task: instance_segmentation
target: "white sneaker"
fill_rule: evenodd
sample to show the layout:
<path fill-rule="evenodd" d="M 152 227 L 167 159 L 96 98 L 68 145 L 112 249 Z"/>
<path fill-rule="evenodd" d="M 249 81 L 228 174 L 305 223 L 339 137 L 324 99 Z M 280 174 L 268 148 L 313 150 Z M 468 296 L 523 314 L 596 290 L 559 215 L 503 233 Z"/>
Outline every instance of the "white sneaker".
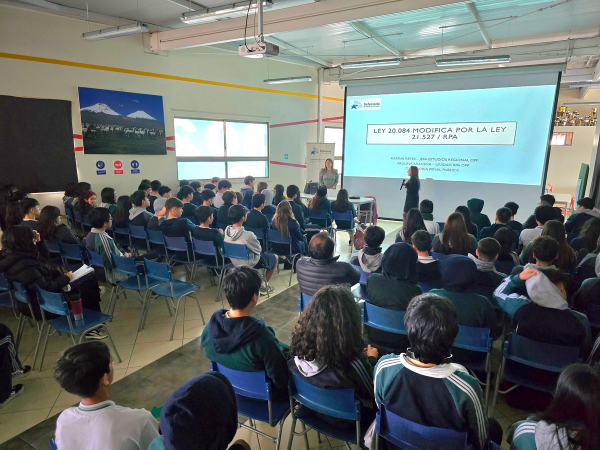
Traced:
<path fill-rule="evenodd" d="M 13 372 L 11 376 L 12 380 L 20 379 L 24 378 L 30 374 L 32 369 L 30 365 L 24 365 L 21 370 L 20 370 Z"/>
<path fill-rule="evenodd" d="M 13 385 L 10 396 L 4 401 L 5 402 L 0 403 L 0 409 L 7 405 L 9 402 L 15 398 L 23 393 L 25 388 L 23 384 L 18 384 L 14 386 Z"/>
<path fill-rule="evenodd" d="M 85 338 L 89 340 L 100 340 L 105 339 L 109 336 L 104 332 L 102 332 L 96 329 L 96 330 L 91 331 L 85 335 Z"/>
<path fill-rule="evenodd" d="M 106 287 L 104 286 L 99 286 L 100 292 L 100 296 L 103 296 L 104 295 L 106 291 Z"/>

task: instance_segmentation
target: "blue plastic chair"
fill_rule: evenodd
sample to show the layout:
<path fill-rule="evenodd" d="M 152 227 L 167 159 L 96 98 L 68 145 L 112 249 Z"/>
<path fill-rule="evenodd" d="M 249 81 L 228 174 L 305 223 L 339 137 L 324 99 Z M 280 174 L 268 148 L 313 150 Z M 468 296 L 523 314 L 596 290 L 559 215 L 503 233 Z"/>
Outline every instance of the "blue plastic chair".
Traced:
<path fill-rule="evenodd" d="M 199 225 L 198 219 L 197 219 L 195 215 L 191 215 L 193 216 L 182 216 L 179 218 L 188 220 L 191 222 L 195 225 Z"/>
<path fill-rule="evenodd" d="M 81 215 L 77 207 L 72 209 L 73 214 L 73 218 L 75 225 L 76 230 L 79 227 L 80 232 L 83 232 L 83 223 Z"/>
<path fill-rule="evenodd" d="M 438 222 L 439 228 L 439 229 L 440 234 L 443 230 L 445 225 L 445 222 Z"/>
<path fill-rule="evenodd" d="M 399 311 L 377 306 L 366 301 L 362 303 L 361 314 L 361 320 L 364 325 L 381 330 L 397 334 L 406 334 L 404 323 L 404 317 L 407 311 Z"/>
<path fill-rule="evenodd" d="M 365 272 L 359 264 L 358 266 L 357 264 L 356 269 L 357 267 L 360 273 L 360 277 L 359 284 L 364 285 L 368 284 L 367 283 L 367 280 L 373 272 Z"/>
<path fill-rule="evenodd" d="M 298 300 L 298 307 L 299 313 L 302 313 L 303 311 L 308 305 L 312 299 L 312 296 L 308 296 L 308 295 L 301 292 L 300 294 L 300 298 Z"/>
<path fill-rule="evenodd" d="M 71 244 L 65 243 L 59 240 L 58 244 L 59 246 L 61 256 L 65 267 L 69 267 L 68 261 L 76 261 L 84 264 L 83 252 L 81 247 L 77 244 Z"/>
<path fill-rule="evenodd" d="M 325 210 L 321 210 L 317 213 L 315 213 L 308 208 L 308 219 L 310 219 L 311 223 L 317 225 L 322 229 L 324 229 L 331 233 L 333 229 L 331 222 L 331 216 Z M 324 225 L 319 224 L 321 223 L 316 223 L 314 220 L 323 221 Z M 331 223 L 328 225 L 326 224 Z"/>
<path fill-rule="evenodd" d="M 273 388 L 264 371 L 244 372 L 227 368 L 211 360 L 211 370 L 222 374 L 230 381 L 236 394 L 238 414 L 250 418 L 250 426 L 241 423 L 240 426 L 269 439 L 275 443 L 275 450 L 280 448 L 283 425 L 290 412 L 290 405 L 288 400 L 276 401 L 272 399 Z M 254 420 L 266 423 L 273 427 L 278 425 L 277 436 L 273 437 L 258 431 L 253 422 Z"/>
<path fill-rule="evenodd" d="M 275 229 L 269 229 L 267 236 L 267 241 L 273 252 L 279 256 L 285 258 L 289 262 L 291 262 L 291 268 L 290 273 L 289 286 L 291 286 L 292 277 L 294 272 L 294 268 L 296 261 L 301 255 L 300 253 L 293 253 L 293 246 L 292 237 L 290 233 L 287 239 L 284 239 L 280 231 Z M 281 248 L 289 246 L 289 251 L 281 251 Z M 277 245 L 273 248 L 273 244 Z M 274 251 L 277 249 L 278 251 Z"/>
<path fill-rule="evenodd" d="M 108 283 L 110 290 L 110 295 L 108 303 L 105 312 L 111 316 L 114 312 L 114 305 L 111 312 L 111 306 L 113 302 L 113 298 L 116 293 L 116 299 L 118 299 L 120 293 L 123 293 L 126 298 L 126 294 L 123 289 L 119 287 L 119 285 L 111 281 L 111 279 L 114 279 L 113 274 L 113 270 L 109 267 L 105 267 L 101 257 L 99 253 L 93 251 L 88 248 L 86 248 L 88 259 L 90 266 L 103 269 L 105 274 L 106 283 Z"/>
<path fill-rule="evenodd" d="M 290 399 L 290 406 L 292 421 L 288 449 L 291 449 L 294 436 L 304 436 L 307 450 L 309 449 L 307 433 L 312 429 L 322 434 L 350 444 L 360 445 L 365 431 L 361 425 L 361 406 L 355 395 L 354 389 L 322 389 L 309 384 L 293 373 L 290 373 L 289 385 Z M 324 420 L 321 415 L 325 415 L 334 418 L 355 422 L 355 428 L 336 425 Z M 302 425 L 302 432 L 296 432 L 294 428 L 298 419 Z"/>
<path fill-rule="evenodd" d="M 435 260 L 442 261 L 446 259 L 446 258 L 451 255 L 445 255 L 441 253 L 433 252 L 430 253 L 431 257 Z"/>
<path fill-rule="evenodd" d="M 161 255 L 166 255 L 166 251 L 164 247 L 164 242 L 163 235 L 162 231 L 158 230 L 154 230 L 146 229 L 146 238 L 148 247 L 147 248 L 148 252 L 154 251 L 158 251 Z M 151 244 L 154 246 L 152 248 Z"/>
<path fill-rule="evenodd" d="M 147 239 L 146 230 L 143 226 L 139 226 L 128 224 L 129 244 L 132 250 L 139 256 L 139 250 L 147 250 L 148 246 Z M 143 240 L 143 243 L 139 242 Z"/>
<path fill-rule="evenodd" d="M 16 318 L 19 319 L 19 314 L 17 311 L 17 306 L 13 295 L 14 287 L 10 281 L 5 277 L 4 273 L 0 273 L 0 307 L 11 308 Z"/>
<path fill-rule="evenodd" d="M 423 293 L 427 293 L 433 289 L 440 289 L 442 288 L 442 284 L 441 280 L 436 280 L 438 281 L 431 281 L 427 282 L 421 281 L 417 283 L 420 286 Z"/>
<path fill-rule="evenodd" d="M 249 260 L 249 253 L 246 245 L 242 244 L 235 244 L 224 242 L 222 249 L 222 253 L 223 257 L 232 259 Z M 267 289 L 267 297 L 270 298 L 270 294 Z M 263 279 L 267 278 L 263 274 Z M 263 269 L 263 272 L 267 271 Z"/>
<path fill-rule="evenodd" d="M 331 215 L 331 219 L 336 223 L 336 227 L 333 228 L 334 232 L 334 238 L 337 242 L 337 233 L 341 231 L 346 232 L 351 232 L 355 230 L 355 224 L 353 215 L 351 210 L 348 210 L 342 213 L 332 210 Z M 352 224 L 350 228 L 341 228 L 337 222 L 339 220 L 348 221 Z"/>
<path fill-rule="evenodd" d="M 193 280 L 192 275 L 192 271 L 194 263 L 193 251 L 190 258 L 190 250 L 185 237 L 168 237 L 163 235 L 163 240 L 166 253 L 167 262 L 171 268 L 176 263 L 184 264 L 186 271 L 186 276 L 190 276 L 189 280 Z M 185 252 L 186 256 L 185 259 L 177 255 Z M 174 252 L 170 256 L 169 251 Z"/>
<path fill-rule="evenodd" d="M 83 309 L 83 318 L 80 320 L 75 320 L 71 313 L 62 293 L 55 293 L 44 290 L 37 286 L 37 293 L 38 301 L 41 308 L 42 322 L 41 333 L 47 323 L 48 326 L 44 340 L 44 345 L 42 350 L 39 370 L 41 371 L 49 337 L 51 328 L 59 332 L 63 332 L 70 335 L 74 345 L 76 345 L 75 336 L 79 335 L 79 343 L 81 343 L 85 335 L 89 332 L 97 329 L 104 328 L 113 347 L 119 363 L 122 361 L 116 347 L 109 330 L 105 323 L 113 318 L 105 314 L 87 309 Z M 45 311 L 58 315 L 59 317 L 47 321 L 45 317 Z"/>
<path fill-rule="evenodd" d="M 54 439 L 50 439 L 49 442 L 49 446 L 50 450 L 58 450 L 58 449 L 55 443 Z"/>
<path fill-rule="evenodd" d="M 568 244 L 572 244 L 571 243 L 574 239 L 578 237 L 578 234 L 572 233 L 574 232 L 569 232 L 568 234 L 567 232 L 566 239 Z"/>
<path fill-rule="evenodd" d="M 58 259 L 60 259 L 61 265 L 63 262 L 58 239 L 53 239 L 55 240 L 44 240 L 44 243 L 47 249 L 51 256 L 52 258 L 55 254 Z"/>
<path fill-rule="evenodd" d="M 404 450 L 463 450 L 467 449 L 467 433 L 446 429 L 421 425 L 410 421 L 399 416 L 387 410 L 385 404 L 381 404 L 380 409 L 376 417 L 375 440 L 375 449 L 379 449 L 379 439 L 380 437 L 400 448 Z"/>
<path fill-rule="evenodd" d="M 250 227 L 244 224 L 243 228 L 247 231 L 254 233 L 256 237 L 259 241 L 262 241 L 263 247 L 264 248 L 266 249 L 267 242 L 266 238 L 267 238 L 265 234 L 263 229 L 261 228 Z"/>
<path fill-rule="evenodd" d="M 129 227 L 118 227 L 113 223 L 112 227 L 114 239 L 116 244 L 118 244 L 122 248 L 129 247 Z"/>
<path fill-rule="evenodd" d="M 42 335 L 41 322 L 36 319 L 32 305 L 36 304 L 29 293 L 21 283 L 15 281 L 11 283 L 14 288 L 14 296 L 15 300 L 28 305 L 31 317 L 31 320 L 35 320 L 38 333 L 38 337 L 32 366 L 34 369 L 37 358 L 38 351 Z M 28 318 L 25 314 L 19 312 L 19 321 L 16 336 L 15 348 L 18 350 L 24 330 L 25 322 Z"/>
<path fill-rule="evenodd" d="M 263 215 L 266 217 L 268 222 L 271 223 L 274 216 L 274 214 L 268 214 L 264 213 Z"/>
<path fill-rule="evenodd" d="M 496 380 L 494 395 L 490 411 L 494 411 L 498 393 L 506 394 L 521 386 L 551 394 L 554 392 L 554 384 L 547 384 L 521 376 L 505 364 L 507 359 L 519 364 L 558 375 L 568 365 L 580 362 L 580 347 L 569 347 L 537 342 L 511 332 L 504 343 L 502 362 Z M 515 385 L 503 392 L 498 390 L 502 379 Z"/>
<path fill-rule="evenodd" d="M 198 306 L 203 323 L 205 322 L 196 291 L 200 286 L 177 280 L 173 280 L 168 264 L 164 263 L 160 263 L 144 259 L 144 265 L 146 277 L 146 282 L 152 292 L 158 296 L 162 296 L 171 300 L 171 305 L 175 311 L 175 317 L 170 340 L 173 340 L 181 298 L 193 295 Z M 144 327 L 149 308 L 150 300 L 149 298 L 142 312 L 142 328 Z M 154 279 L 162 283 L 152 286 L 150 284 L 149 279 Z M 173 303 L 177 297 L 177 304 Z"/>
<path fill-rule="evenodd" d="M 194 255 L 194 265 L 191 279 L 194 280 L 195 276 L 195 271 L 198 266 L 207 267 L 211 281 L 214 286 L 212 270 L 213 269 L 219 272 L 219 282 L 215 301 L 218 302 L 220 298 L 220 294 L 222 287 L 222 282 L 225 272 L 234 267 L 232 263 L 225 263 L 224 259 L 215 245 L 213 241 L 204 241 L 196 239 L 192 237 L 192 248 Z M 216 264 L 209 262 L 202 258 L 203 256 L 207 256 L 215 259 Z M 196 260 L 196 254 L 200 255 L 202 257 Z M 219 263 L 219 258 L 221 258 L 221 263 Z"/>

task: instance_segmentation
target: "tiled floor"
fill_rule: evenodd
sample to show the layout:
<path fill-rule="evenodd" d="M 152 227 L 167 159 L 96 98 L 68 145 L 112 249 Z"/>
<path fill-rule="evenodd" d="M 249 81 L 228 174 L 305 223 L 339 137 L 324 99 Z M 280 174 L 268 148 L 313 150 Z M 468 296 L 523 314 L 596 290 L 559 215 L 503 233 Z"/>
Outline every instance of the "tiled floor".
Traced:
<path fill-rule="evenodd" d="M 118 301 L 113 320 L 109 326 L 123 362 L 115 364 L 115 382 L 112 388 L 112 396 L 116 403 L 125 406 L 150 408 L 162 405 L 170 393 L 183 382 L 207 370 L 210 366 L 198 339 L 204 327 L 196 302 L 190 298 L 181 306 L 173 340 L 169 340 L 173 322 L 162 299 L 152 302 L 146 328 L 138 333 L 137 327 L 141 306 L 135 292 L 128 292 L 127 299 L 122 298 Z M 47 449 L 48 439 L 53 436 L 56 415 L 66 408 L 78 402 L 79 398 L 62 390 L 52 377 L 52 366 L 59 352 L 71 344 L 67 337 L 54 336 L 49 341 L 42 371 L 36 370 L 22 382 L 25 386 L 25 393 L 0 410 L 0 443 L 0 449 Z M 297 301 L 299 293 L 295 275 L 292 276 L 292 288 L 288 287 L 289 271 L 282 270 L 270 280 L 275 290 L 270 299 L 262 296 L 253 313 L 275 329 L 277 337 L 288 344 L 297 318 Z M 206 321 L 221 304 L 215 302 L 216 288 L 211 286 L 206 271 L 202 270 L 194 281 L 200 285 L 199 302 Z M 494 415 L 505 429 L 527 415 L 522 411 L 512 409 L 500 399 Z M 27 327 L 19 351 L 20 358 L 26 364 L 32 364 L 37 333 L 34 328 Z M 343 446 L 341 442 L 323 436 L 322 442 L 318 445 L 316 433 L 310 432 L 309 437 L 310 448 L 332 448 Z M 379 221 L 387 234 L 384 247 L 393 243 L 398 222 Z M 350 250 L 344 233 L 338 240 L 337 249 L 343 261 L 350 258 Z M 8 311 L 0 311 L 0 321 L 15 330 L 17 323 Z M 237 435 L 249 441 L 253 448 L 259 449 L 256 436 L 241 428 Z M 261 436 L 261 450 L 273 450 L 274 445 Z M 288 443 L 290 421 L 286 421 L 282 442 Z M 303 439 L 295 438 L 293 449 L 304 448 Z M 275 431 L 263 424 L 258 427 L 271 435 Z"/>

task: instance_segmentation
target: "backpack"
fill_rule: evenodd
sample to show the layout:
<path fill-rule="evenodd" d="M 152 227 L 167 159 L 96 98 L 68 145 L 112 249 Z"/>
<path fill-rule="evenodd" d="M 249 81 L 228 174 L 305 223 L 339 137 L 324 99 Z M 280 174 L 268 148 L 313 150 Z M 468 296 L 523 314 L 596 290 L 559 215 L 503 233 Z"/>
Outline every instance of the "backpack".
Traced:
<path fill-rule="evenodd" d="M 364 237 L 364 232 L 362 229 L 358 229 L 355 231 L 354 238 L 354 248 L 357 250 L 362 250 L 365 246 L 366 245 Z"/>

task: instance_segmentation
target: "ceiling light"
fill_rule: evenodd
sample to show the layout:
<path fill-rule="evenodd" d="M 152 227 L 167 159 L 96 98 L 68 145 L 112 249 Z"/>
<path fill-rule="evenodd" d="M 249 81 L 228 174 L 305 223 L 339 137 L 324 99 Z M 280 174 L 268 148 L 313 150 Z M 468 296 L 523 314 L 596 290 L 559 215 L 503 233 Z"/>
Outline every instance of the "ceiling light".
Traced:
<path fill-rule="evenodd" d="M 147 24 L 138 22 L 138 23 L 95 31 L 85 33 L 82 35 L 83 39 L 88 40 L 98 40 L 117 37 L 148 32 L 149 28 Z"/>
<path fill-rule="evenodd" d="M 436 66 L 444 66 L 465 65 L 488 64 L 492 64 L 507 63 L 511 61 L 510 56 L 506 55 L 500 55 L 502 56 L 489 57 L 485 57 L 481 56 L 477 57 L 471 57 L 448 59 L 444 59 L 436 60 Z"/>
<path fill-rule="evenodd" d="M 312 81 L 312 77 L 310 76 L 303 76 L 299 77 L 280 78 L 276 79 L 267 79 L 263 81 L 264 83 L 269 84 L 283 84 L 287 83 L 304 82 L 308 82 Z"/>
<path fill-rule="evenodd" d="M 570 102 L 566 103 L 563 103 L 563 106 L 576 106 L 595 105 L 599 105 L 600 103 L 600 102 Z"/>
<path fill-rule="evenodd" d="M 225 18 L 221 16 L 235 14 L 244 15 L 248 13 L 255 13 L 257 8 L 256 4 L 249 7 L 249 1 L 243 1 L 245 2 L 240 2 L 218 7 L 202 9 L 181 14 L 181 21 L 187 24 L 195 24 L 207 22 Z M 267 0 L 262 3 L 267 9 L 274 5 L 271 0 Z"/>
<path fill-rule="evenodd" d="M 570 88 L 585 87 L 587 87 L 600 86 L 600 81 L 595 81 L 597 82 L 580 82 L 572 83 L 570 84 Z"/>
<path fill-rule="evenodd" d="M 371 60 L 359 61 L 345 62 L 340 64 L 341 69 L 359 69 L 373 67 L 390 66 L 399 65 L 402 61 L 398 58 L 394 58 L 392 59 Z"/>

